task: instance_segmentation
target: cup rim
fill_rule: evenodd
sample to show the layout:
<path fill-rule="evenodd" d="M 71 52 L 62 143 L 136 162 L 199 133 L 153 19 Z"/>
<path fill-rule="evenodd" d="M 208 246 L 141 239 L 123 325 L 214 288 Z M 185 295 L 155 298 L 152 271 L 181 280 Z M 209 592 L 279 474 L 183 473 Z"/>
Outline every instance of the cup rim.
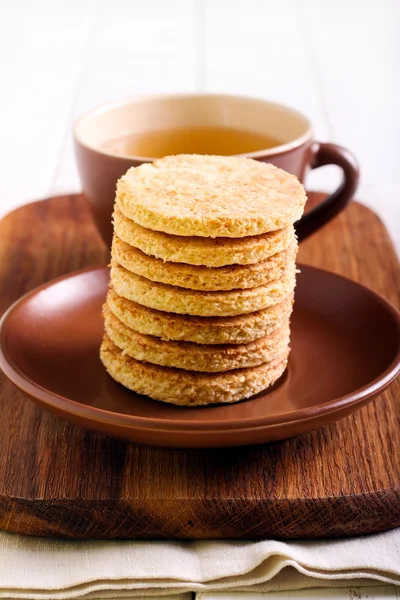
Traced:
<path fill-rule="evenodd" d="M 256 159 L 262 157 L 275 156 L 285 154 L 290 151 L 300 147 L 305 143 L 312 140 L 313 136 L 313 128 L 310 119 L 297 109 L 282 103 L 268 100 L 258 97 L 243 95 L 200 92 L 201 93 L 165 93 L 130 96 L 100 104 L 86 111 L 75 120 L 72 127 L 74 140 L 82 146 L 101 155 L 119 159 L 146 162 L 152 162 L 161 157 L 150 157 L 138 155 L 132 155 L 118 154 L 103 150 L 97 146 L 90 144 L 83 140 L 80 134 L 79 129 L 85 120 L 89 118 L 94 118 L 111 110 L 132 104 L 150 101 L 160 101 L 164 100 L 204 98 L 227 100 L 235 99 L 257 103 L 276 108 L 282 108 L 293 115 L 304 120 L 307 126 L 305 133 L 297 137 L 293 140 L 267 149 L 235 155 L 238 156 Z"/>

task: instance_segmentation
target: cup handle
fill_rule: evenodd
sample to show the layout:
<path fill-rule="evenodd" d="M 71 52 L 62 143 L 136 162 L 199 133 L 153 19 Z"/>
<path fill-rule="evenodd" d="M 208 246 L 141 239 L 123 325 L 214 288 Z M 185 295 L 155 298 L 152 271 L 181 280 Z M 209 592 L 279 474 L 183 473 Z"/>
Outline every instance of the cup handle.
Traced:
<path fill-rule="evenodd" d="M 359 177 L 359 170 L 357 162 L 353 154 L 346 149 L 338 145 L 331 143 L 323 143 L 315 142 L 311 149 L 312 152 L 311 167 L 313 169 L 326 165 L 338 165 L 343 171 L 343 180 L 336 191 L 329 196 L 306 214 L 295 224 L 296 232 L 300 242 L 305 239 L 332 219 L 340 212 L 344 209 L 353 197 L 358 185 Z"/>

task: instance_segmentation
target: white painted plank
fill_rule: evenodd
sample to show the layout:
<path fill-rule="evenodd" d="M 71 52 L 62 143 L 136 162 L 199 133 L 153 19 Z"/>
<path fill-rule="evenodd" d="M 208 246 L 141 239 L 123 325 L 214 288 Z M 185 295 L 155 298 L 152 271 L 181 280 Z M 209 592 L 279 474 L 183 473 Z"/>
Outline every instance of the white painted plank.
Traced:
<path fill-rule="evenodd" d="M 301 2 L 293 0 L 247 0 L 245 4 L 237 0 L 138 0 L 102 1 L 97 15 L 97 0 L 38 0 L 34 3 L 24 0 L 2 3 L 0 10 L 0 51 L 2 93 L 0 97 L 1 162 L 4 174 L 0 188 L 0 215 L 15 205 L 52 192 L 79 189 L 72 150 L 70 132 L 71 120 L 84 110 L 103 101 L 132 94 L 193 90 L 221 91 L 259 96 L 291 104 L 308 114 L 314 122 L 317 136 L 323 140 L 331 139 L 351 148 L 359 158 L 362 170 L 361 198 L 381 214 L 400 244 L 400 171 L 397 166 L 400 149 L 400 80 L 399 76 L 400 38 L 397 34 L 400 11 L 398 0 L 364 0 L 361 11 L 359 2 L 320 0 Z M 336 178 L 322 171 L 309 179 L 308 187 L 331 188 Z"/>
<path fill-rule="evenodd" d="M 330 135 L 310 67 L 302 32 L 300 31 L 293 0 L 282 0 L 278 2 L 258 0 L 246 0 L 245 4 L 239 0 L 207 2 L 206 15 L 206 39 L 205 60 L 206 64 L 205 87 L 208 91 L 216 91 L 257 96 L 291 105 L 307 114 L 314 122 L 317 136 L 328 140 Z"/>
<path fill-rule="evenodd" d="M 400 38 L 399 34 L 400 4 L 397 0 L 365 0 L 361 3 L 344 0 L 312 0 L 298 4 L 303 7 L 303 25 L 311 44 L 320 90 L 326 104 L 333 140 L 351 149 L 359 159 L 362 176 L 358 197 L 381 215 L 400 248 L 400 171 L 399 167 L 400 151 Z"/>
<path fill-rule="evenodd" d="M 82 61 L 90 35 L 97 0 L 60 0 L 53 2 L 46 0 L 16 0 L 2 4 L 0 20 L 0 56 L 1 66 L 0 127 L 2 142 L 0 146 L 0 161 L 3 174 L 0 185 L 0 215 L 19 204 L 47 195 L 60 148 L 65 136 L 65 132 L 81 70 Z"/>
<path fill-rule="evenodd" d="M 116 592 L 115 600 L 120 600 L 127 598 L 127 600 L 155 600 L 155 598 L 162 598 L 165 600 L 192 600 L 192 594 L 190 593 L 177 594 L 165 595 L 166 594 L 156 596 L 152 595 L 151 596 L 147 595 L 140 596 L 134 595 L 130 591 L 125 595 L 123 595 L 123 592 Z M 112 596 L 107 593 L 107 598 L 112 598 Z M 95 600 L 95 597 L 92 598 Z"/>
<path fill-rule="evenodd" d="M 279 592 L 232 592 L 202 593 L 196 594 L 196 600 L 282 600 L 283 598 L 298 599 L 308 599 L 323 600 L 328 598 L 334 600 L 387 600 L 389 599 L 398 600 L 400 596 L 400 588 L 393 585 L 378 585 L 380 586 L 357 587 L 349 586 L 345 588 L 328 588 L 308 589 Z"/>
<path fill-rule="evenodd" d="M 103 102 L 123 97 L 143 94 L 185 91 L 194 91 L 196 87 L 196 47 L 198 41 L 196 27 L 196 0 L 151 0 L 136 2 L 129 0 L 105 0 L 99 14 L 94 37 L 87 59 L 81 86 L 72 113 L 69 128 L 72 124 L 72 120 L 84 111 Z M 70 131 L 68 133 L 60 165 L 53 182 L 53 192 L 59 192 L 81 189 L 75 166 Z"/>
<path fill-rule="evenodd" d="M 296 108 L 309 117 L 313 124 L 316 138 L 322 141 L 330 140 L 332 136 L 325 110 L 325 105 L 319 91 L 316 75 L 312 62 L 312 52 L 298 12 L 296 0 L 248 0 L 244 3 L 240 0 L 209 0 L 206 5 L 205 14 L 206 43 L 205 56 L 205 75 L 204 88 L 208 91 L 216 91 L 255 96 L 287 104 Z M 331 189 L 338 180 L 337 170 L 333 168 L 326 168 L 311 173 L 307 182 L 310 189 Z"/>

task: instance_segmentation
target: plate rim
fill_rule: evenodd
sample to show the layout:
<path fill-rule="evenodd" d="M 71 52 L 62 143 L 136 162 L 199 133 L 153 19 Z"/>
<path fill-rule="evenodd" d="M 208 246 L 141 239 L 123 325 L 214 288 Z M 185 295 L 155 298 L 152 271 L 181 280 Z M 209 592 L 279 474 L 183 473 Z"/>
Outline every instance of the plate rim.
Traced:
<path fill-rule="evenodd" d="M 266 416 L 254 418 L 250 417 L 228 421 L 179 421 L 171 419 L 138 416 L 115 412 L 87 405 L 58 394 L 45 388 L 26 376 L 11 360 L 5 353 L 3 339 L 5 325 L 12 312 L 19 308 L 20 304 L 43 290 L 66 280 L 99 271 L 108 272 L 107 266 L 88 267 L 61 276 L 44 283 L 23 295 L 8 308 L 0 320 L 0 367 L 11 382 L 34 401 L 54 412 L 54 408 L 71 417 L 88 419 L 93 423 L 107 424 L 120 428 L 151 430 L 167 433 L 172 431 L 201 433 L 235 431 L 249 431 L 260 428 L 273 428 L 305 421 L 339 411 L 350 405 L 356 406 L 383 391 L 396 377 L 400 371 L 400 312 L 394 305 L 381 295 L 367 287 L 343 275 L 313 266 L 297 263 L 300 269 L 314 271 L 343 280 L 359 288 L 372 297 L 388 311 L 397 325 L 398 348 L 395 357 L 383 372 L 364 386 L 348 394 L 314 406 L 283 413 L 278 418 Z M 207 410 L 206 406 L 201 410 Z"/>

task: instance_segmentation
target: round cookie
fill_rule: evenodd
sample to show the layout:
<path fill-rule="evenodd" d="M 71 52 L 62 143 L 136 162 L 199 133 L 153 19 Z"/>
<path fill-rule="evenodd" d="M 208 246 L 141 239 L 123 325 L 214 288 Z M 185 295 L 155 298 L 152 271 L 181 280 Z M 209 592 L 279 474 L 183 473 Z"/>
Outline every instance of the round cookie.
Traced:
<path fill-rule="evenodd" d="M 233 316 L 253 312 L 267 308 L 280 302 L 295 288 L 295 266 L 290 266 L 281 278 L 255 288 L 243 290 L 217 291 L 205 291 L 191 290 L 152 281 L 130 272 L 113 260 L 111 266 L 111 283 L 118 295 L 153 309 L 174 313 L 208 317 Z"/>
<path fill-rule="evenodd" d="M 124 242 L 115 235 L 112 246 L 112 256 L 117 262 L 128 270 L 149 280 L 193 290 L 215 291 L 254 288 L 268 283 L 281 277 L 289 265 L 294 262 L 297 252 L 297 241 L 293 240 L 291 244 L 286 250 L 274 255 L 262 262 L 251 265 L 233 265 L 222 267 L 212 268 L 201 266 L 188 265 L 181 263 L 166 262 L 148 255 Z"/>
<path fill-rule="evenodd" d="M 272 165 L 241 157 L 232 157 L 189 155 L 179 155 L 162 159 L 130 169 L 117 183 L 116 202 L 124 215 L 143 227 L 179 236 L 223 237 L 236 238 L 261 234 L 290 226 L 301 217 L 306 199 L 305 191 L 296 177 Z"/>
<path fill-rule="evenodd" d="M 229 265 L 245 265 L 258 263 L 286 249 L 296 236 L 293 226 L 260 235 L 240 238 L 208 238 L 192 236 L 177 236 L 144 228 L 125 216 L 116 204 L 115 206 L 113 218 L 115 232 L 119 238 L 131 246 L 137 248 L 146 254 L 165 261 L 210 267 L 219 267 Z"/>
<path fill-rule="evenodd" d="M 248 314 L 231 317 L 197 317 L 164 312 L 152 309 L 127 299 L 120 296 L 110 287 L 107 299 L 107 305 L 117 318 L 128 327 L 146 335 L 155 336 L 165 340 L 193 342 L 199 344 L 243 344 L 251 342 L 270 334 L 291 316 L 293 302 L 293 294 L 291 294 L 281 302 L 266 309 Z"/>
<path fill-rule="evenodd" d="M 165 341 L 153 336 L 145 335 L 127 327 L 113 314 L 106 304 L 103 309 L 105 328 L 107 334 L 114 344 L 129 356 L 137 360 L 168 367 L 174 367 L 192 371 L 207 372 L 222 372 L 240 368 L 256 366 L 265 362 L 270 362 L 283 353 L 289 344 L 290 333 L 288 320 L 270 335 L 248 344 L 215 346 L 181 342 Z"/>
<path fill-rule="evenodd" d="M 257 366 L 220 373 L 201 373 L 150 364 L 138 361 L 124 354 L 105 334 L 100 351 L 101 361 L 112 378 L 134 392 L 148 396 L 156 400 L 178 405 L 189 406 L 196 406 L 220 403 L 233 403 L 250 397 L 264 390 L 276 382 L 286 369 L 287 364 L 288 350 L 273 361 Z"/>

